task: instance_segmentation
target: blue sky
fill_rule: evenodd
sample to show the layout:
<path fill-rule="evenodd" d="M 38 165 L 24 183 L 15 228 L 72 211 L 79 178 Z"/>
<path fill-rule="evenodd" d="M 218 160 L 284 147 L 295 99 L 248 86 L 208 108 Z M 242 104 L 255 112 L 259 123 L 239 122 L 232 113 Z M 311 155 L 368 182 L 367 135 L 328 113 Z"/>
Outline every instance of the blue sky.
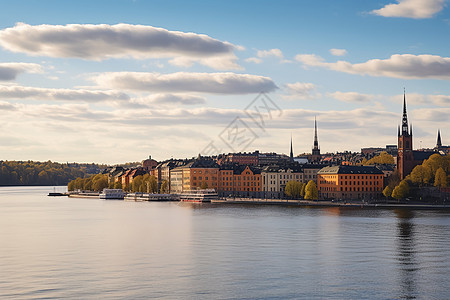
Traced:
<path fill-rule="evenodd" d="M 401 118 L 401 100 L 406 87 L 409 117 L 414 127 L 414 148 L 434 146 L 438 127 L 445 145 L 450 138 L 450 42 L 450 12 L 446 0 L 322 1 L 3 1 L 0 16 L 0 112 L 0 160 L 45 160 L 116 163 L 140 160 L 150 155 L 159 160 L 174 157 L 191 157 L 206 151 L 205 147 L 213 143 L 220 152 L 253 151 L 288 153 L 292 134 L 295 154 L 311 151 L 314 116 L 319 124 L 319 143 L 323 152 L 357 151 L 362 147 L 379 147 L 396 143 L 396 130 Z M 259 126 L 244 110 L 263 90 L 278 110 L 264 114 L 264 127 Z M 228 130 L 237 124 L 236 117 L 250 134 L 251 142 L 238 144 L 231 138 Z"/>

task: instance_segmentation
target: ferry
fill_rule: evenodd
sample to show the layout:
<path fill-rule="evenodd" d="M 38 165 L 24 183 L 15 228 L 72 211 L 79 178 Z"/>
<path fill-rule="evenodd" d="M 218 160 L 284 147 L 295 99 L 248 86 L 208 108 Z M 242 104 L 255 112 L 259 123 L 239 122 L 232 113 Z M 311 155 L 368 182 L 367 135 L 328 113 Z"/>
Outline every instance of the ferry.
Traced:
<path fill-rule="evenodd" d="M 173 194 L 153 194 L 147 193 L 137 192 L 135 193 L 130 193 L 125 196 L 124 200 L 127 201 L 178 201 L 178 199 L 177 195 Z"/>
<path fill-rule="evenodd" d="M 124 199 L 125 194 L 123 190 L 121 189 L 107 189 L 105 188 L 99 196 L 100 199 Z"/>
<path fill-rule="evenodd" d="M 218 200 L 218 193 L 213 189 L 203 189 L 199 190 L 196 190 L 186 191 L 180 194 L 180 201 L 185 202 L 194 202 L 199 203 L 206 202 L 210 202 L 213 200 Z"/>

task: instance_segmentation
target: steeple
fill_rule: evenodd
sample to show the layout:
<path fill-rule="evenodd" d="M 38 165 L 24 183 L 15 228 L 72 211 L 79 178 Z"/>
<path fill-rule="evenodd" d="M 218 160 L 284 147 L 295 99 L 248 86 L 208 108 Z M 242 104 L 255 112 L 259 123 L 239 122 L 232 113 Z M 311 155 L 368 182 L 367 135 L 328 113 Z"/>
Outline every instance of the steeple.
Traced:
<path fill-rule="evenodd" d="M 437 148 L 441 148 L 442 146 L 440 131 L 438 128 L 437 142 L 436 147 Z"/>
<path fill-rule="evenodd" d="M 406 101 L 405 90 L 404 88 L 404 93 L 403 110 L 402 127 L 402 135 L 409 135 L 410 133 L 408 131 L 408 122 L 407 118 Z"/>
<path fill-rule="evenodd" d="M 290 152 L 290 161 L 293 162 L 293 144 L 292 139 L 292 135 L 291 133 L 291 137 Z"/>
<path fill-rule="evenodd" d="M 314 125 L 315 129 L 314 142 L 314 148 L 315 150 L 319 149 L 318 142 L 317 127 L 316 117 L 315 116 Z"/>
<path fill-rule="evenodd" d="M 400 137 L 400 125 L 398 125 L 398 137 Z"/>

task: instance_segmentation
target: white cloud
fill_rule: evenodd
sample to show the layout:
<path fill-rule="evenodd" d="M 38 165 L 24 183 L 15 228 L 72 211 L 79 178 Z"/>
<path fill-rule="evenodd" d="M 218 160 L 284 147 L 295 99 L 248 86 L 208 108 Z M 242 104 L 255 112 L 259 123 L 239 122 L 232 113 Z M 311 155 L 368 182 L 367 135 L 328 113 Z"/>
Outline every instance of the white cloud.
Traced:
<path fill-rule="evenodd" d="M 257 52 L 257 56 L 261 58 L 270 57 L 276 57 L 280 59 L 283 59 L 283 54 L 281 50 L 276 48 L 275 49 L 265 50 L 258 50 Z"/>
<path fill-rule="evenodd" d="M 345 61 L 340 61 L 333 63 L 325 62 L 322 57 L 312 54 L 299 54 L 294 58 L 306 66 L 315 66 L 322 67 L 337 71 L 353 74 L 376 76 L 380 76 L 409 79 L 429 78 L 450 80 L 450 58 L 433 55 L 425 55 L 397 54 L 393 55 L 388 59 L 373 59 L 363 63 L 355 64 Z"/>
<path fill-rule="evenodd" d="M 450 107 L 450 96 L 446 95 L 427 95 L 415 93 L 408 93 L 406 96 L 407 105 L 435 105 L 443 107 Z M 403 101 L 403 94 L 399 94 L 392 97 L 391 96 L 391 101 L 398 103 L 402 103 Z"/>
<path fill-rule="evenodd" d="M 343 49 L 338 49 L 334 48 L 329 50 L 332 55 L 337 56 L 344 56 L 348 54 L 347 50 Z"/>
<path fill-rule="evenodd" d="M 262 63 L 263 60 L 259 58 L 255 57 L 251 57 L 244 60 L 247 62 L 249 62 L 253 63 L 258 64 Z"/>
<path fill-rule="evenodd" d="M 91 24 L 43 25 L 35 26 L 19 23 L 15 26 L 0 31 L 0 45 L 10 51 L 24 53 L 35 56 L 64 57 L 71 57 L 92 60 L 101 60 L 111 58 L 133 57 L 137 59 L 158 58 L 174 58 L 173 63 L 177 63 L 184 58 L 217 69 L 240 69 L 236 62 L 237 58 L 232 51 L 243 48 L 227 42 L 220 41 L 203 34 L 189 33 L 177 31 L 171 31 L 150 26 L 123 24 L 110 25 L 106 24 L 95 25 Z"/>
<path fill-rule="evenodd" d="M 8 102 L 4 101 L 0 101 L 0 110 L 4 110 L 2 111 L 9 110 L 16 110 L 16 106 L 15 106 L 12 104 Z"/>
<path fill-rule="evenodd" d="M 123 93 L 114 91 L 98 91 L 78 89 L 60 89 L 42 88 L 19 86 L 0 86 L 0 99 L 23 99 L 46 100 L 57 100 L 66 101 L 79 100 L 88 102 L 92 102 L 112 100 L 128 100 L 129 96 Z"/>
<path fill-rule="evenodd" d="M 18 74 L 27 72 L 30 73 L 43 73 L 42 68 L 39 64 L 29 63 L 0 63 L 0 81 L 8 81 L 15 80 Z"/>
<path fill-rule="evenodd" d="M 155 94 L 144 97 L 132 99 L 132 103 L 147 107 L 155 107 L 155 104 L 160 105 L 193 105 L 202 104 L 206 103 L 206 98 L 199 96 L 195 95 L 183 94 L 166 94 L 158 93 L 160 94 Z"/>
<path fill-rule="evenodd" d="M 308 83 L 297 82 L 293 83 L 289 83 L 285 84 L 285 87 L 287 91 L 287 94 L 281 96 L 284 98 L 287 99 L 311 99 L 316 98 L 320 96 L 320 94 L 316 93 L 315 94 L 316 88 L 316 86 L 312 83 Z"/>
<path fill-rule="evenodd" d="M 373 95 L 365 94 L 354 92 L 341 92 L 337 91 L 333 93 L 328 93 L 329 96 L 334 98 L 335 99 L 346 102 L 359 103 L 365 103 L 369 102 L 375 98 L 375 96 Z"/>
<path fill-rule="evenodd" d="M 134 90 L 152 92 L 168 92 L 173 93 L 194 92 L 224 94 L 244 94 L 264 92 L 270 92 L 278 88 L 269 77 L 245 74 L 225 73 L 192 73 L 182 72 L 167 74 L 139 72 L 109 72 L 93 76 L 91 79 L 100 86 L 104 88 Z"/>
<path fill-rule="evenodd" d="M 430 18 L 434 15 L 439 12 L 443 9 L 445 4 L 445 0 L 398 0 L 396 4 L 389 4 L 380 9 L 371 11 L 372 13 L 378 15 L 386 17 L 401 17 L 419 19 Z"/>

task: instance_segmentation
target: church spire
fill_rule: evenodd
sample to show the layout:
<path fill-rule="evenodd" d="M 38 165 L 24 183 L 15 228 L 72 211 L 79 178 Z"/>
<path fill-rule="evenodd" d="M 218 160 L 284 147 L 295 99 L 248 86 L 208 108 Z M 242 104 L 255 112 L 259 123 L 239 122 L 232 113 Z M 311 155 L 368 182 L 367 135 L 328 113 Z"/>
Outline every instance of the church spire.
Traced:
<path fill-rule="evenodd" d="M 437 141 L 436 147 L 438 148 L 442 147 L 441 137 L 439 128 L 438 130 Z"/>
<path fill-rule="evenodd" d="M 404 88 L 404 93 L 403 110 L 402 127 L 402 135 L 409 135 L 410 133 L 408 131 L 408 122 L 407 118 L 406 101 L 405 90 Z"/>
<path fill-rule="evenodd" d="M 292 139 L 292 135 L 291 133 L 291 137 L 290 152 L 290 161 L 293 162 L 293 144 Z"/>
<path fill-rule="evenodd" d="M 318 144 L 317 126 L 317 123 L 316 118 L 315 116 L 314 125 L 315 129 L 314 142 L 314 149 L 319 149 Z"/>

